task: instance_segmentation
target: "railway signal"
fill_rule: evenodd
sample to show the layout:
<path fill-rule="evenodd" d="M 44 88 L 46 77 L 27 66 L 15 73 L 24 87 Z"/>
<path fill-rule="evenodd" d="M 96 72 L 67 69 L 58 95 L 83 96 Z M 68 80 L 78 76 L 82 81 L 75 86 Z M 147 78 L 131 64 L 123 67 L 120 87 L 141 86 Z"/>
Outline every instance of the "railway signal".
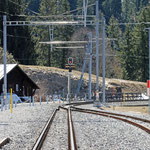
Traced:
<path fill-rule="evenodd" d="M 70 57 L 68 59 L 68 64 L 65 65 L 65 68 L 69 70 L 68 75 L 68 92 L 69 102 L 70 104 L 71 92 L 71 81 L 72 69 L 75 69 L 75 65 L 73 63 L 73 59 L 74 58 Z"/>
<path fill-rule="evenodd" d="M 68 65 L 73 65 L 73 59 L 74 58 L 70 57 L 68 59 Z"/>
<path fill-rule="evenodd" d="M 70 57 L 68 59 L 68 64 L 65 65 L 65 68 L 69 70 L 69 72 L 72 72 L 73 69 L 75 69 L 75 65 L 73 63 L 73 59 L 74 58 Z"/>

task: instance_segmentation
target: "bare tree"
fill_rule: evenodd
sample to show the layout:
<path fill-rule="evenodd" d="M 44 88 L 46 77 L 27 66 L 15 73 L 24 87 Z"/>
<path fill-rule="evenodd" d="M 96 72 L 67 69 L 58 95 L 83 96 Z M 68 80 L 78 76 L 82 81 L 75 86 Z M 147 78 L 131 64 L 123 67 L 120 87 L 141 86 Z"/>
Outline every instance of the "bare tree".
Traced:
<path fill-rule="evenodd" d="M 11 63 L 17 63 L 13 57 L 13 55 L 8 53 L 7 54 L 7 63 L 13 64 Z M 0 62 L 2 65 L 3 61 L 3 50 L 0 46 L 0 55 L 1 53 L 0 58 Z"/>

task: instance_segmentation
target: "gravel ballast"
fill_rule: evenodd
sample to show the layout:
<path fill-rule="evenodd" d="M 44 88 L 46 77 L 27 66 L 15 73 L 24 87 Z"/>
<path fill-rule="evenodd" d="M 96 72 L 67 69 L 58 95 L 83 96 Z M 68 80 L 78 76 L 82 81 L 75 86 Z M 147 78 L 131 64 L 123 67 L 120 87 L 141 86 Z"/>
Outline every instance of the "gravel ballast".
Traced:
<path fill-rule="evenodd" d="M 98 149 L 107 150 L 146 150 L 150 149 L 150 138 L 149 134 L 142 130 L 134 126 L 118 120 L 91 114 L 87 114 L 73 111 L 73 120 L 75 131 L 78 149 L 81 150 L 100 150 Z M 17 105 L 17 107 L 13 109 L 13 114 L 11 118 L 10 108 L 9 110 L 0 111 L 0 139 L 3 139 L 7 137 L 11 139 L 10 143 L 2 147 L 2 150 L 31 150 L 35 142 L 47 121 L 50 116 L 55 108 L 56 108 L 63 103 L 51 103 L 47 104 L 43 102 L 41 106 L 39 103 L 35 103 L 35 106 L 29 106 L 29 104 L 21 104 Z M 67 111 L 60 109 L 56 115 L 45 142 L 42 148 L 44 150 L 68 150 L 67 115 Z M 121 114 L 125 114 L 149 119 L 149 115 L 146 115 L 132 112 L 126 113 Z M 100 110 L 91 104 L 89 105 L 83 105 L 78 107 Z M 112 111 L 118 113 L 122 112 Z"/>
<path fill-rule="evenodd" d="M 17 105 L 17 107 L 13 109 L 13 113 L 11 117 L 11 114 L 10 109 L 5 110 L 0 112 L 0 139 L 2 139 L 8 137 L 12 140 L 6 145 L 1 148 L 4 150 L 23 150 L 32 149 L 33 146 L 35 142 L 43 128 L 54 109 L 59 105 L 55 103 L 48 103 L 50 104 L 42 103 L 42 105 L 38 104 L 35 104 L 35 106 L 29 106 L 29 104 L 21 104 Z"/>
<path fill-rule="evenodd" d="M 124 122 L 113 119 L 95 115 L 81 113 L 77 112 L 73 112 L 73 116 L 74 126 L 76 131 L 76 135 L 78 148 L 80 150 L 93 150 L 97 149 L 108 150 L 141 150 L 146 150 L 150 149 L 150 144 L 149 142 L 150 138 L 149 134 L 138 128 Z"/>
<path fill-rule="evenodd" d="M 42 150 L 53 150 L 57 149 L 58 150 L 67 150 L 68 148 L 68 134 L 67 117 L 67 111 L 65 110 L 61 110 L 60 108 L 60 112 L 59 110 L 56 115 L 52 125 L 42 147 Z"/>

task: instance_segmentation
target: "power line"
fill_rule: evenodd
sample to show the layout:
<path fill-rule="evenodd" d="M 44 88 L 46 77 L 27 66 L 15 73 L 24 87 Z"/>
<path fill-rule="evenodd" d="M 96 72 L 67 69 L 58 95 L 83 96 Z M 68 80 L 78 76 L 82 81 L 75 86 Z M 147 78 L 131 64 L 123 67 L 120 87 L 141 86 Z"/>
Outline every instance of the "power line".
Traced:
<path fill-rule="evenodd" d="M 109 54 L 106 54 L 106 57 L 123 57 L 123 56 L 131 58 L 138 58 L 136 59 L 141 58 L 149 59 L 149 57 L 140 56 L 136 55 L 127 55 L 129 56 L 123 55 L 115 55 L 111 54 L 113 55 Z M 25 61 L 31 60 L 36 61 L 37 59 L 21 58 L 15 58 L 15 60 L 27 60 Z M 75 56 L 74 59 L 81 59 L 79 57 Z M 99 57 L 102 57 L 102 55 L 99 55 Z M 82 54 L 86 54 L 84 53 L 79 53 Z M 89 59 L 88 57 L 87 59 Z"/>
<path fill-rule="evenodd" d="M 22 8 L 27 7 L 25 5 L 21 5 L 10 0 L 7 0 L 10 2 L 16 5 L 21 7 Z M 28 8 L 26 8 L 26 9 L 35 14 L 37 15 L 40 14 L 36 12 L 31 10 Z"/>
<path fill-rule="evenodd" d="M 130 23 L 121 23 L 109 24 L 113 26 L 114 25 L 137 25 L 146 24 L 150 24 L 150 22 L 134 22 L 136 23 L 132 22 L 128 22 Z"/>
<path fill-rule="evenodd" d="M 49 15 L 45 16 L 41 15 L 36 16 L 30 15 L 19 15 L 17 16 L 27 17 L 36 18 L 34 17 L 38 18 L 36 17 L 45 18 L 63 18 L 61 17 L 68 18 L 66 17 L 70 18 L 68 17 L 72 18 L 70 17 L 79 18 L 84 17 L 81 15 L 69 15 L 59 14 L 57 15 Z M 95 15 L 87 15 L 88 19 L 89 18 L 95 17 Z"/>
<path fill-rule="evenodd" d="M 82 17 L 82 15 L 68 15 L 66 16 L 66 14 L 70 13 L 83 9 L 83 7 L 81 7 L 76 9 L 68 11 L 67 11 L 63 13 L 56 15 L 40 16 L 29 16 L 32 17 L 42 17 L 40 18 L 48 17 L 46 18 L 50 17 Z M 93 15 L 87 15 L 87 17 L 96 17 Z M 88 5 L 87 7 L 90 7 L 96 4 L 90 4 L 92 5 Z M 27 16 L 29 15 L 25 15 L 23 16 Z"/>
<path fill-rule="evenodd" d="M 61 16 L 66 17 L 70 17 L 73 15 L 68 16 L 67 14 L 67 16 L 63 16 L 63 15 L 77 11 L 83 9 L 83 7 L 80 7 L 82 8 L 78 8 L 70 11 L 67 11 L 61 14 L 55 15 L 41 16 L 40 15 L 40 14 L 36 12 L 31 10 L 32 9 L 26 8 L 26 9 L 33 13 L 37 15 L 39 15 L 39 16 L 25 15 L 20 15 L 8 14 L 10 13 L 0 11 L 1 12 L 7 14 L 11 16 L 26 17 L 42 17 L 40 18 L 49 17 L 63 17 Z M 23 6 L 16 3 L 10 0 L 7 0 L 10 2 L 16 5 L 24 8 L 25 5 Z M 86 17 L 96 17 L 93 15 L 89 15 Z M 90 4 L 92 5 L 88 5 L 87 7 L 90 7 L 96 4 Z M 77 16 L 72 16 L 75 17 L 80 17 L 83 15 L 79 15 Z"/>
<path fill-rule="evenodd" d="M 1 11 L 0 12 L 10 16 L 13 17 L 17 17 L 15 16 L 20 17 L 25 17 L 25 16 L 29 17 L 29 15 L 20 14 L 20 15 L 15 14 L 11 14 L 7 12 Z"/>
<path fill-rule="evenodd" d="M 82 7 L 69 11 L 64 12 L 66 13 L 62 13 L 63 15 L 66 14 L 77 11 L 83 9 L 83 7 Z M 92 4 L 90 5 L 86 6 L 89 7 L 96 5 L 94 4 Z"/>
<path fill-rule="evenodd" d="M 6 14 L 10 16 L 12 16 L 14 15 L 6 12 L 0 11 L 2 13 Z"/>
<path fill-rule="evenodd" d="M 111 54 L 113 55 L 109 54 L 106 54 L 107 57 L 123 57 L 136 58 L 144 58 L 148 59 L 149 57 L 142 56 L 134 55 L 117 55 L 113 54 L 115 55 Z M 102 55 L 99 55 L 99 57 L 102 57 Z"/>
<path fill-rule="evenodd" d="M 31 39 L 28 37 L 20 36 L 16 36 L 9 34 L 7 34 L 7 36 L 16 38 L 20 38 Z M 0 32 L 4 33 L 3 32 L 1 29 Z"/>
<path fill-rule="evenodd" d="M 74 47 L 56 47 L 54 48 L 61 49 L 79 49 L 77 48 L 81 49 L 84 49 L 86 47 L 82 46 L 78 46 Z"/>

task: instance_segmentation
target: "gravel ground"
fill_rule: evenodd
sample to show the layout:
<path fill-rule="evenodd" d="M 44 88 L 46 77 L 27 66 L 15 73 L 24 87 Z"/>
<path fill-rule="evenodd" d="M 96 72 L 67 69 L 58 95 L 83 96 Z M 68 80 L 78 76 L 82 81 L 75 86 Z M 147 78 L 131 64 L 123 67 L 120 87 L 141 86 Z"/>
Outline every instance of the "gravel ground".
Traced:
<path fill-rule="evenodd" d="M 50 104 L 43 103 L 40 106 L 38 102 L 38 104 L 35 104 L 35 106 L 29 106 L 29 104 L 21 104 L 17 105 L 17 107 L 13 109 L 13 114 L 11 118 L 10 108 L 9 110 L 0 111 L 0 139 L 2 139 L 8 137 L 11 139 L 11 142 L 8 144 L 2 147 L 3 150 L 28 150 L 32 148 L 34 143 L 38 137 L 43 128 L 54 109 L 59 105 L 55 103 L 48 103 Z"/>
<path fill-rule="evenodd" d="M 136 105 L 139 106 L 144 105 L 148 105 L 149 102 L 147 101 L 132 101 L 128 102 L 130 101 L 126 101 L 124 102 L 112 102 L 108 103 L 108 105 L 119 106 L 125 106 L 129 105 L 132 106 Z"/>
<path fill-rule="evenodd" d="M 140 129 L 128 124 L 121 121 L 117 121 L 117 120 L 100 116 L 88 114 L 81 113 L 77 112 L 73 112 L 73 118 L 75 129 L 77 141 L 78 149 L 81 150 L 96 150 L 100 149 L 105 150 L 146 150 L 150 149 L 150 138 L 149 134 L 145 132 Z"/>
<path fill-rule="evenodd" d="M 47 137 L 46 136 L 46 141 L 44 143 L 42 147 L 42 150 L 67 150 L 68 148 L 68 134 L 67 117 L 67 112 L 65 110 L 61 110 L 60 108 L 60 112 L 59 110 L 56 115 L 53 123 L 51 127 Z"/>
<path fill-rule="evenodd" d="M 140 129 L 126 123 L 113 119 L 100 116 L 81 113 L 77 112 L 73 112 L 73 119 L 76 132 L 78 149 L 81 150 L 100 150 L 98 149 L 106 150 L 150 150 L 150 138 L 149 134 L 145 132 Z M 54 109 L 60 104 L 58 103 L 48 103 L 50 104 L 43 103 L 40 105 L 36 103 L 35 106 L 29 106 L 29 104 L 21 104 L 17 105 L 17 107 L 13 109 L 13 114 L 12 118 L 9 110 L 0 111 L 0 139 L 8 137 L 11 139 L 11 142 L 2 148 L 4 150 L 28 150 L 32 149 L 33 145 L 43 128 Z M 43 150 L 64 150 L 68 149 L 67 122 L 67 115 L 66 111 L 60 109 L 56 115 L 47 138 L 43 146 Z M 114 111 L 113 112 L 125 114 L 144 118 L 149 119 L 150 115 L 143 114 L 130 112 L 126 113 Z M 88 105 L 78 106 L 79 107 L 100 110 L 100 109 L 95 107 L 94 108 L 92 104 Z"/>
<path fill-rule="evenodd" d="M 108 112 L 112 112 L 120 114 L 124 114 L 138 117 L 143 118 L 150 120 L 150 115 L 149 114 L 145 114 L 138 112 L 122 112 L 114 110 L 111 111 L 110 109 Z M 103 108 L 99 107 L 101 108 L 93 107 L 93 104 L 87 104 L 89 105 L 76 106 L 80 108 L 85 108 L 90 109 L 103 111 L 107 111 L 108 110 L 103 110 Z M 115 104 L 111 104 L 112 105 L 119 106 L 121 105 L 118 105 L 116 102 Z M 110 104 L 106 104 L 109 106 L 111 105 Z"/>

